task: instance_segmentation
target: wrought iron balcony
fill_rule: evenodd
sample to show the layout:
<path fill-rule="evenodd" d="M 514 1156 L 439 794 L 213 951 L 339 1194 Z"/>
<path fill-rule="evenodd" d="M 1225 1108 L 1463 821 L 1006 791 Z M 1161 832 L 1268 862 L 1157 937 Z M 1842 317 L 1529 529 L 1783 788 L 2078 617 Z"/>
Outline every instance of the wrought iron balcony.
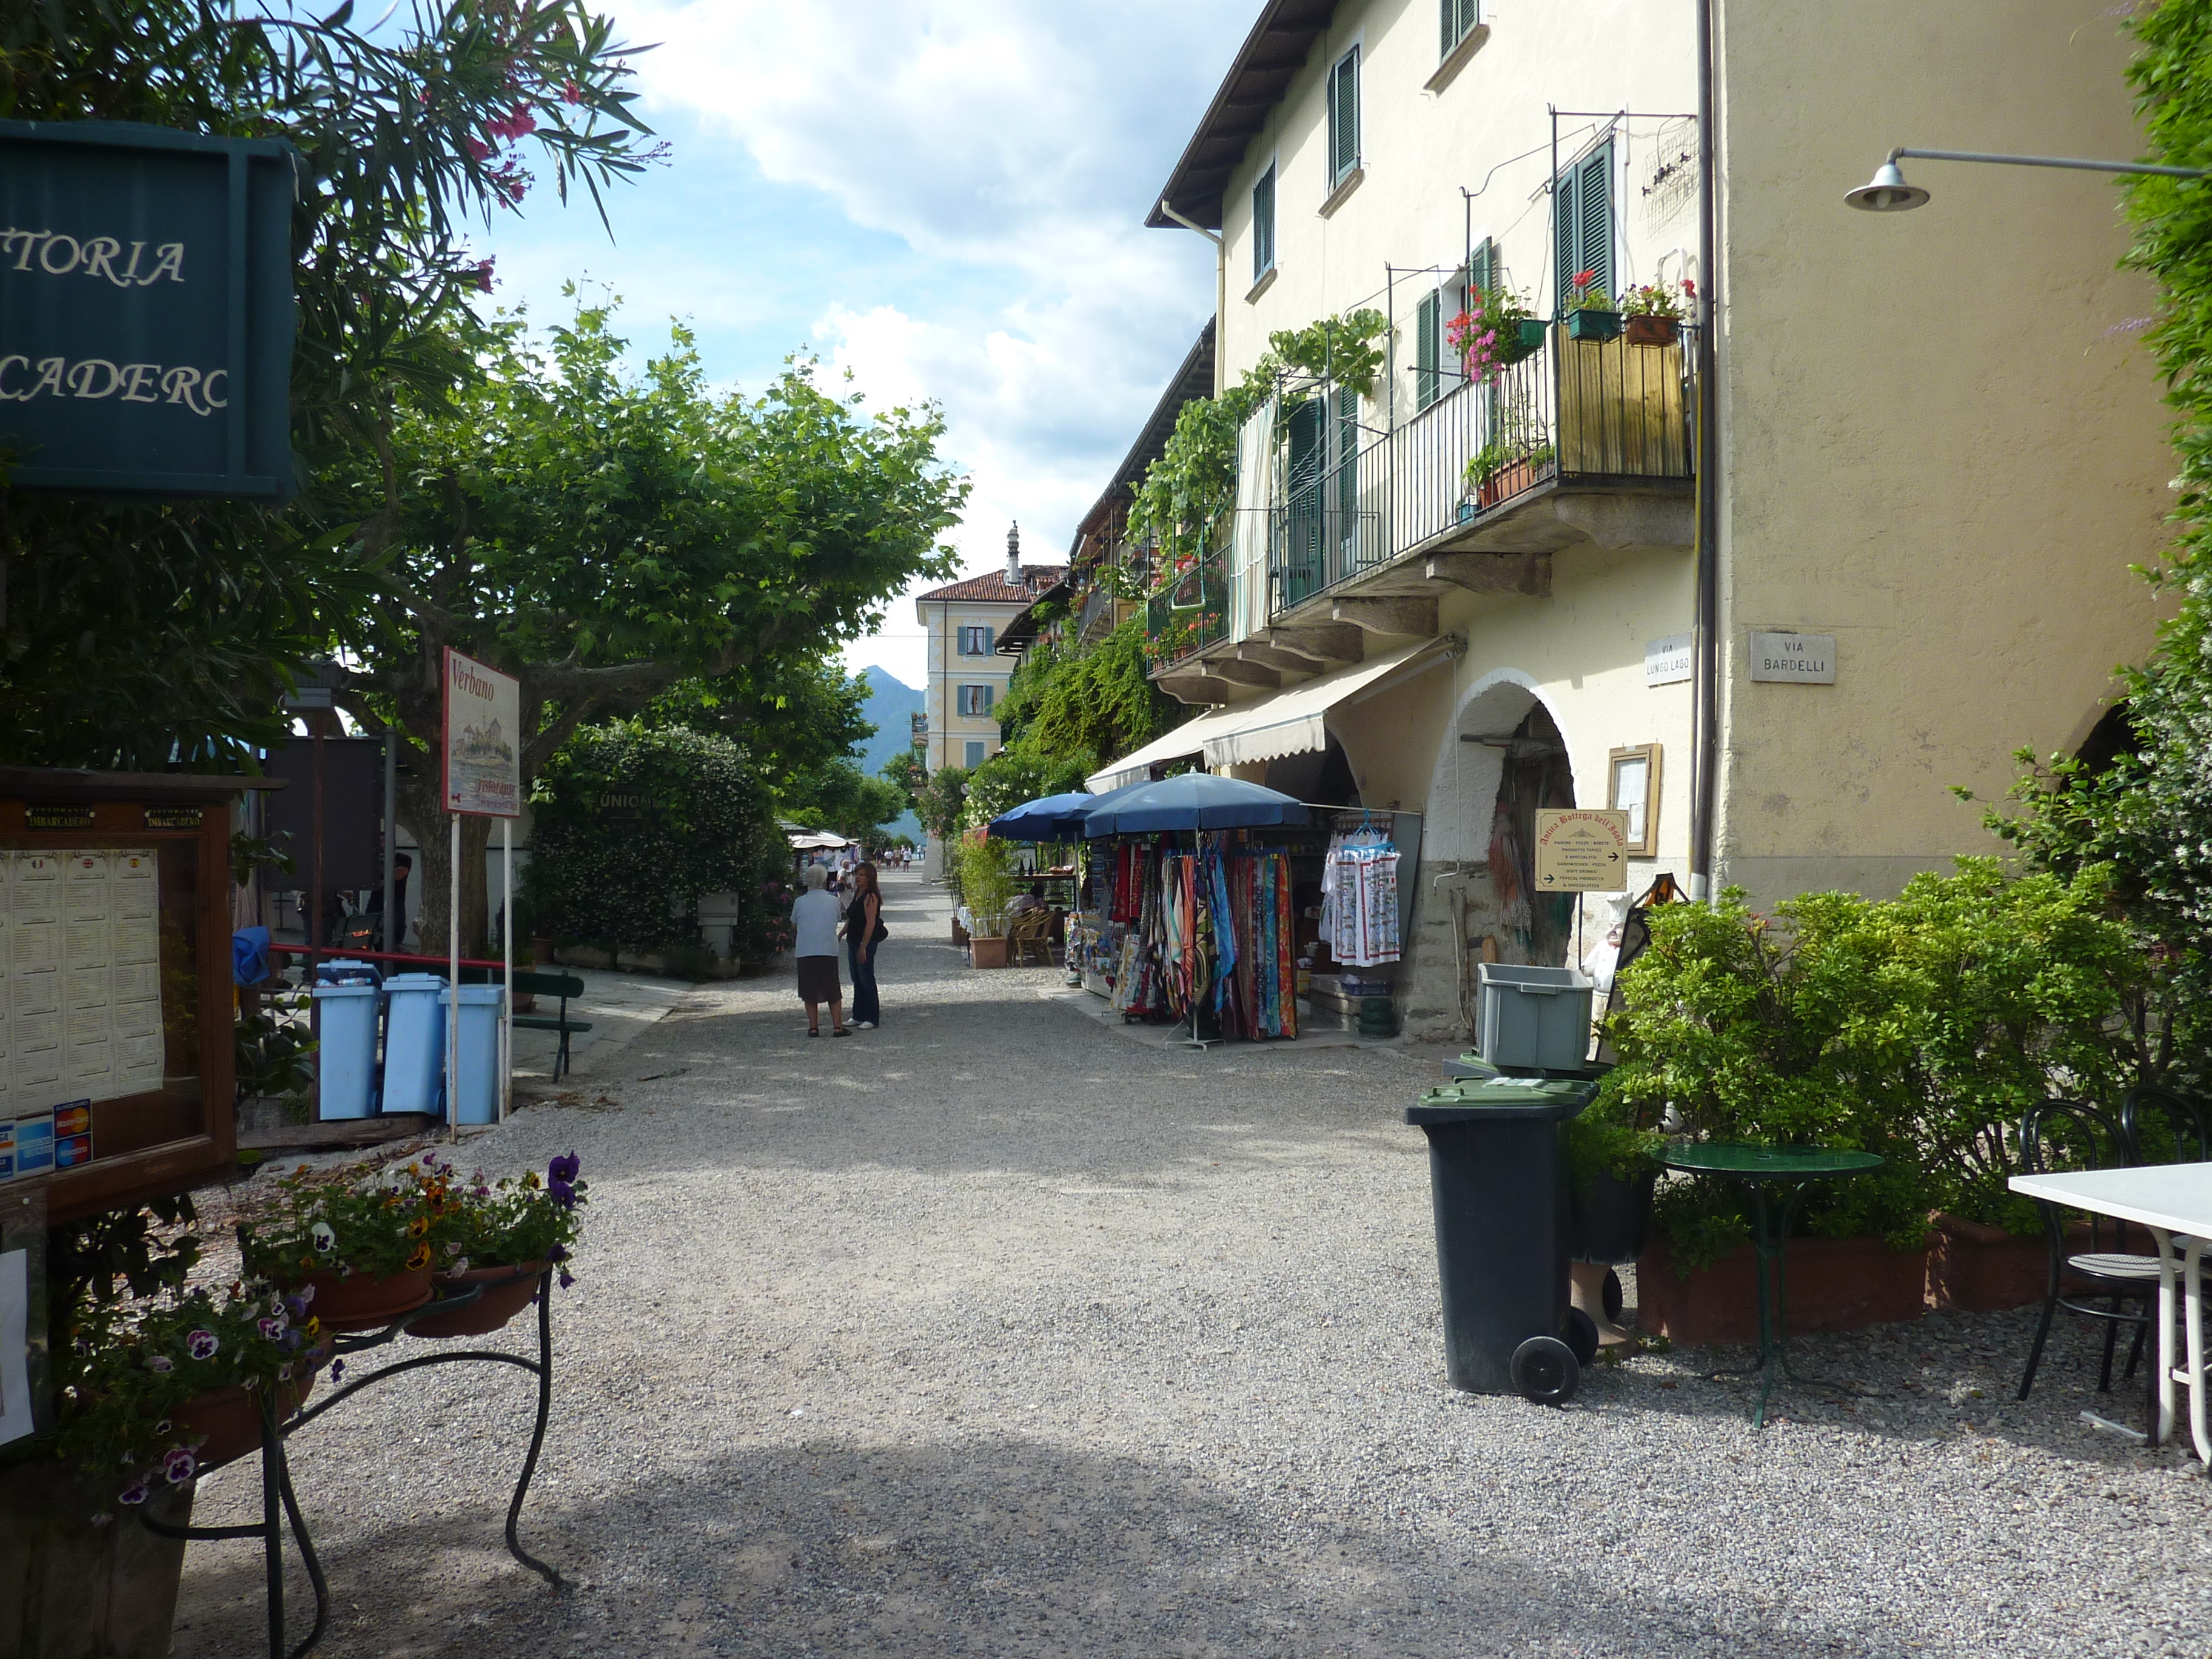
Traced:
<path fill-rule="evenodd" d="M 1225 562 L 1219 551 L 1211 551 L 1193 558 L 1175 577 L 1171 586 L 1152 595 L 1146 601 L 1146 650 L 1154 672 L 1176 663 L 1225 637 L 1229 611 Z"/>

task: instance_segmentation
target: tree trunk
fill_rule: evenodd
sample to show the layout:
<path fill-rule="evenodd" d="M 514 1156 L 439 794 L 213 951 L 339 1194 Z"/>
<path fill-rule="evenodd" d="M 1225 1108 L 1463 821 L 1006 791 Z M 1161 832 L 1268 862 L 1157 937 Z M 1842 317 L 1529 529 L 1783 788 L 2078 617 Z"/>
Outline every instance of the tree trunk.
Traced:
<path fill-rule="evenodd" d="M 434 775 L 401 787 L 401 812 L 414 832 L 420 848 L 416 879 L 421 883 L 418 921 L 420 949 L 425 954 L 443 957 L 448 954 L 447 914 L 452 880 L 450 816 L 441 809 L 440 777 Z M 489 915 L 486 854 L 495 821 L 483 817 L 465 816 L 461 819 L 460 955 L 488 960 Z"/>

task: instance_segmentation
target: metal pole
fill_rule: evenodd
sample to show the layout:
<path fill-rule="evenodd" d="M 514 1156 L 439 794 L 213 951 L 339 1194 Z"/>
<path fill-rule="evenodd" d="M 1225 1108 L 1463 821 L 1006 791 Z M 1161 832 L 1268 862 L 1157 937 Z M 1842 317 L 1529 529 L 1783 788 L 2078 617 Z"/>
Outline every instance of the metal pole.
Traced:
<path fill-rule="evenodd" d="M 1900 158 L 1939 160 L 1949 161 L 2039 167 L 2121 174 L 2197 178 L 2208 176 L 2205 169 L 2199 168 L 2075 158 L 2048 157 L 2007 154 L 1936 150 L 1899 147 L 1889 151 L 1887 161 L 1893 164 Z"/>
<path fill-rule="evenodd" d="M 404 936 L 404 920 L 395 915 L 396 888 L 396 729 L 387 726 L 384 736 L 384 821 L 382 876 L 384 950 L 389 952 L 399 951 Z"/>
<path fill-rule="evenodd" d="M 511 1108 L 511 1057 L 513 1005 L 514 941 L 511 818 L 501 818 L 503 955 L 501 1018 L 499 1054 L 501 1084 L 499 1117 L 504 1121 Z"/>
<path fill-rule="evenodd" d="M 462 849 L 461 814 L 451 813 L 448 925 L 450 970 L 447 993 L 450 1001 L 447 1024 L 446 1101 L 450 1143 L 458 1143 L 458 1088 L 459 1030 L 461 1012 L 458 915 L 461 892 L 460 864 Z"/>
<path fill-rule="evenodd" d="M 1698 311 L 1695 487 L 1696 517 L 1692 646 L 1691 823 L 1688 886 L 1692 902 L 1709 899 L 1717 802 L 1719 736 L 1718 549 L 1720 460 L 1717 417 L 1719 276 L 1717 222 L 1713 13 L 1712 0 L 1700 0 L 1698 15 L 1698 92 L 1699 258 Z"/>
<path fill-rule="evenodd" d="M 313 791 L 312 799 L 310 927 L 308 964 L 312 981 L 324 939 L 323 919 L 325 833 L 325 737 L 320 720 L 316 718 L 312 739 Z"/>

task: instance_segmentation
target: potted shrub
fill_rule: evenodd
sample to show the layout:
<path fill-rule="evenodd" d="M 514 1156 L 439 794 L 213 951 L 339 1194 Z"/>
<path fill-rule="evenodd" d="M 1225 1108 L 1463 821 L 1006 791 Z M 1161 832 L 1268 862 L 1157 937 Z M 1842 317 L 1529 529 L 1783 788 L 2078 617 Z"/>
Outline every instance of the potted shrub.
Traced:
<path fill-rule="evenodd" d="M 1613 340 L 1620 334 L 1622 318 L 1593 271 L 1584 270 L 1574 273 L 1567 319 L 1568 332 L 1575 340 L 1599 342 Z"/>
<path fill-rule="evenodd" d="M 1526 298 L 1502 287 L 1469 291 L 1468 307 L 1448 322 L 1445 331 L 1448 344 L 1460 356 L 1468 382 L 1477 385 L 1494 380 L 1504 368 L 1525 360 L 1543 344 L 1545 325 L 1534 316 Z"/>
<path fill-rule="evenodd" d="M 1621 1062 L 1607 1078 L 1600 1099 L 1625 1123 L 1669 1121 L 1687 1136 L 1711 1140 L 1867 1150 L 1886 1159 L 1876 1173 L 1811 1187 L 1787 1252 L 1791 1329 L 1834 1328 L 1916 1317 L 1923 1307 L 1929 1188 L 1909 1066 L 1912 1024 L 1901 1018 L 1890 919 L 1881 907 L 1850 894 L 1810 894 L 1782 904 L 1772 917 L 1753 915 L 1739 890 L 1729 890 L 1717 906 L 1670 905 L 1650 912 L 1651 946 L 1620 978 L 1624 1006 L 1606 1023 Z M 1754 1319 L 1747 1194 L 1741 1184 L 1719 1178 L 1671 1178 L 1657 1191 L 1654 1234 L 1638 1273 L 1643 1322 L 1680 1342 L 1742 1340 Z"/>
<path fill-rule="evenodd" d="M 282 1198 L 270 1216 L 240 1227 L 241 1251 L 248 1269 L 289 1289 L 312 1288 L 323 1328 L 336 1333 L 370 1329 L 387 1323 L 429 1300 L 436 1231 L 448 1221 L 448 1207 L 428 1201 L 443 1181 L 412 1162 L 348 1184 L 343 1178 L 317 1178 L 302 1170 L 282 1183 Z"/>
<path fill-rule="evenodd" d="M 1623 297 L 1620 304 L 1626 342 L 1632 346 L 1662 346 L 1675 343 L 1683 319 L 1694 304 L 1695 284 L 1686 277 L 1678 283 L 1652 283 L 1632 288 Z"/>
<path fill-rule="evenodd" d="M 448 1312 L 430 1314 L 407 1327 L 411 1335 L 436 1338 L 482 1334 L 501 1328 L 533 1300 L 547 1271 L 555 1269 L 563 1287 L 574 1282 L 566 1264 L 580 1229 L 577 1208 L 585 1202 L 589 1184 L 580 1178 L 580 1158 L 573 1152 L 550 1160 L 543 1182 L 534 1172 L 489 1183 L 480 1170 L 466 1183 L 452 1180 L 452 1166 L 427 1155 L 424 1162 L 449 1183 L 450 1225 L 443 1231 L 433 1285 L 441 1297 L 477 1285 L 484 1288 L 476 1302 Z"/>
<path fill-rule="evenodd" d="M 961 897 L 974 921 L 969 944 L 972 965 L 978 969 L 1006 967 L 1008 959 L 1006 933 L 1007 911 L 1016 890 L 1010 843 L 990 838 L 980 829 L 967 831 L 960 845 Z"/>

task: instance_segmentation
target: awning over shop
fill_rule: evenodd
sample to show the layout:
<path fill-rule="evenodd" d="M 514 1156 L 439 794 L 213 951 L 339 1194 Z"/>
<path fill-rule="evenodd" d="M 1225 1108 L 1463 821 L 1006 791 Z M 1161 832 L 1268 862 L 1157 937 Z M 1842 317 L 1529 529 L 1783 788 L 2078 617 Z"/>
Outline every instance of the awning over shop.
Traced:
<path fill-rule="evenodd" d="M 1327 716 L 1332 709 L 1360 696 L 1441 647 L 1443 641 L 1426 639 L 1388 654 L 1324 675 L 1270 696 L 1215 710 L 1190 721 L 1104 768 L 1088 780 L 1089 788 L 1098 793 L 1145 779 L 1152 765 L 1196 755 L 1209 767 L 1255 763 L 1327 748 Z"/>

